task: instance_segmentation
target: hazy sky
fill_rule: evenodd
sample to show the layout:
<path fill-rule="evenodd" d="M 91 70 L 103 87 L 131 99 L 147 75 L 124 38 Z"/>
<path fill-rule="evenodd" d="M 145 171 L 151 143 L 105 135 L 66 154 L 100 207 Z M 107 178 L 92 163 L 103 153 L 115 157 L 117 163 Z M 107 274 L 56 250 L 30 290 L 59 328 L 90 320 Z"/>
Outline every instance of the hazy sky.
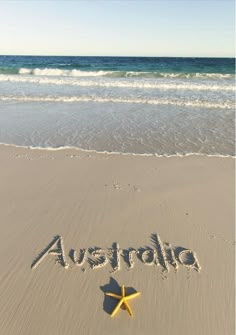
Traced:
<path fill-rule="evenodd" d="M 125 0 L 116 1 L 112 0 L 101 1 L 97 0 L 77 1 L 62 0 L 40 1 L 30 0 L 22 1 L 0 0 L 0 54 L 60 55 L 93 55 L 156 56 L 228 56 L 233 57 L 235 44 L 234 33 L 235 18 L 234 13 L 234 0 L 229 0 L 135 0 L 131 1 Z"/>

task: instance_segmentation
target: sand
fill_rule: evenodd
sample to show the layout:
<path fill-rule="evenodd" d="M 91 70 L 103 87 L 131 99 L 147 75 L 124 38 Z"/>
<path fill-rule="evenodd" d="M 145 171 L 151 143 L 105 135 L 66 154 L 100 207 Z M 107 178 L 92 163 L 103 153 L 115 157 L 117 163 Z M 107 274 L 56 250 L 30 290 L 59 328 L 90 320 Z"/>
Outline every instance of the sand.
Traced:
<path fill-rule="evenodd" d="M 98 154 L 69 149 L 54 151 L 20 148 L 1 145 L 0 150 L 0 240 L 1 267 L 0 276 L 0 334 L 51 334 L 134 334 L 229 335 L 234 334 L 234 184 L 234 158 L 196 156 L 180 157 L 166 157 Z M 122 307 L 112 319 L 110 314 L 118 300 L 105 296 L 105 292 L 120 293 L 120 286 L 124 283 L 127 294 L 141 291 L 140 295 L 128 302 L 135 316 L 131 317 Z"/>

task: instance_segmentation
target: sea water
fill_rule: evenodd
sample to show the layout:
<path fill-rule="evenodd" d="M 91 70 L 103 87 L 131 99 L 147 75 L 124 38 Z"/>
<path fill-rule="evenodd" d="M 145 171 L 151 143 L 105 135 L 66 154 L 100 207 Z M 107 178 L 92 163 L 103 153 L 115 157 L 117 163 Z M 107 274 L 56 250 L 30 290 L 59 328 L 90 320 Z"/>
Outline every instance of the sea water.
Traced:
<path fill-rule="evenodd" d="M 235 102 L 235 64 L 233 58 L 170 58 L 128 57 L 74 57 L 0 56 L 0 142 L 24 146 L 55 148 L 67 146 L 90 150 L 142 154 L 175 155 L 195 154 L 235 156 L 234 140 L 235 136 L 234 120 Z"/>

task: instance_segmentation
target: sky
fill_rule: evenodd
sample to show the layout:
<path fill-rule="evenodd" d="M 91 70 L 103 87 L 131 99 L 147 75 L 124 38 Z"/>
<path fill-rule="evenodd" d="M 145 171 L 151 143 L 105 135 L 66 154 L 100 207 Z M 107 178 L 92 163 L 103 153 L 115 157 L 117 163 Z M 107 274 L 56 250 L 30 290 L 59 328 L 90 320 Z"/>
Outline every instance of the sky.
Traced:
<path fill-rule="evenodd" d="M 16 0 L 0 0 L 0 54 L 23 55 L 66 55 L 89 56 L 167 56 L 172 57 L 234 57 L 235 41 L 234 29 L 235 19 L 234 0 L 123 0 L 118 1 L 112 0 L 89 0 L 85 1 L 55 0 L 48 1 L 44 0 Z"/>

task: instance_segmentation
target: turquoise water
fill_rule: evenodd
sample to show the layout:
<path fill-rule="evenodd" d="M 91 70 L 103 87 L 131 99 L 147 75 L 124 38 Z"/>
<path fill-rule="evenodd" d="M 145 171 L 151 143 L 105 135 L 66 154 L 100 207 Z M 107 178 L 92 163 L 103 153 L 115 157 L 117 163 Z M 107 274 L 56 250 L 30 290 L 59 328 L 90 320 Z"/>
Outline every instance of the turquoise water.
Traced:
<path fill-rule="evenodd" d="M 234 155 L 235 150 L 234 145 L 235 65 L 233 58 L 163 58 L 125 57 L 48 57 L 26 56 L 0 56 L 0 142 L 25 146 L 50 147 L 70 146 L 89 150 L 167 155 L 195 153 L 221 155 Z"/>
<path fill-rule="evenodd" d="M 21 68 L 33 69 L 54 69 L 67 70 L 96 71 L 120 71 L 122 76 L 131 71 L 136 72 L 149 72 L 150 75 L 157 76 L 161 73 L 172 73 L 185 74 L 206 73 L 235 74 L 235 64 L 233 58 L 189 58 L 139 57 L 64 57 L 28 56 L 0 56 L 0 74 L 18 74 Z"/>

